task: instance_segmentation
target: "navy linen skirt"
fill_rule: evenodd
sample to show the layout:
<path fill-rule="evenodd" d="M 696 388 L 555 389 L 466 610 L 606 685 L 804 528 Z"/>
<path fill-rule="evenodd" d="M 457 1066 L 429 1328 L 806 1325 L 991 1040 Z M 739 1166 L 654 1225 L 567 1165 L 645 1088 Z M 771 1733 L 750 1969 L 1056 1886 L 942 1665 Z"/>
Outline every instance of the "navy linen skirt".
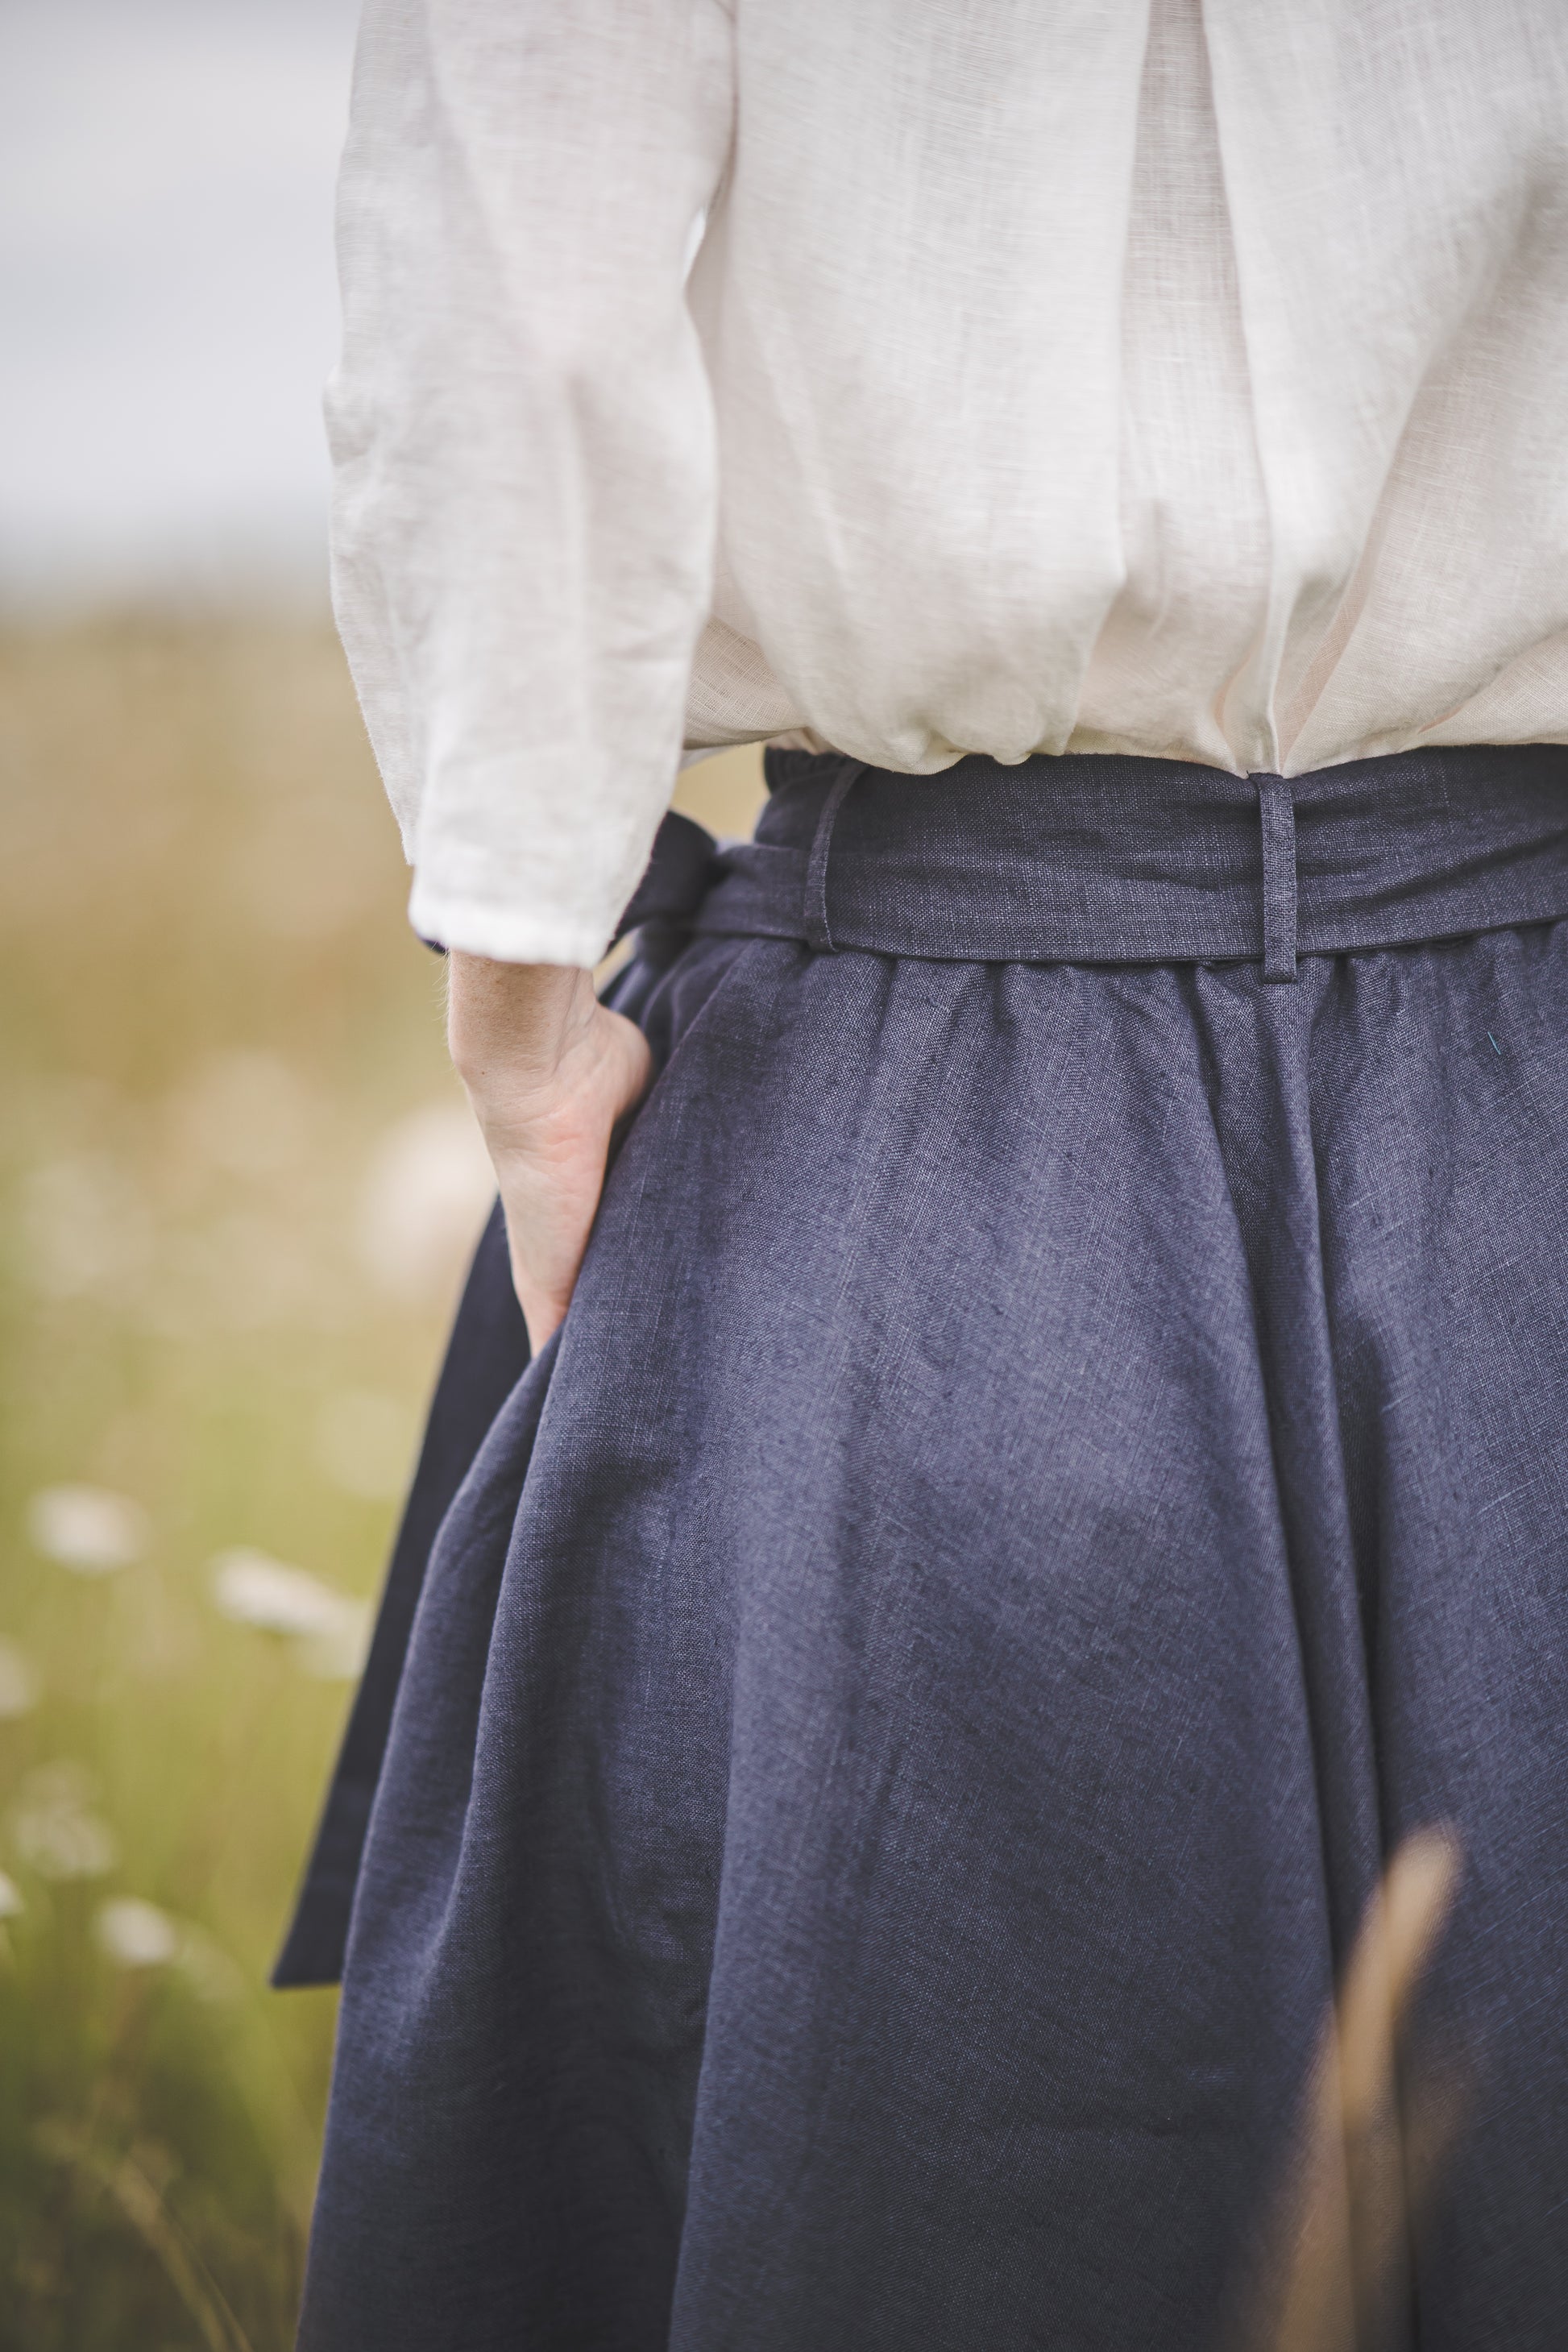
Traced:
<path fill-rule="evenodd" d="M 1333 1984 L 1390 1851 L 1420 1824 L 1453 1825 L 1464 1876 L 1421 1995 L 1420 2033 L 1463 2060 L 1463 2117 L 1379 2346 L 1518 2352 L 1568 2340 L 1568 751 L 1534 747 L 1405 754 L 1283 782 L 1114 757 L 963 766 L 927 781 L 775 753 L 758 842 L 723 853 L 676 820 L 633 912 L 646 922 L 616 1000 L 645 1025 L 660 1075 L 619 1149 L 569 1318 L 531 1366 L 492 1226 L 454 1337 L 374 1654 L 279 1980 L 332 1975 L 352 1903 L 340 2042 L 300 2340 L 310 2352 L 1173 2352 L 1219 2344 L 1290 2153 Z"/>

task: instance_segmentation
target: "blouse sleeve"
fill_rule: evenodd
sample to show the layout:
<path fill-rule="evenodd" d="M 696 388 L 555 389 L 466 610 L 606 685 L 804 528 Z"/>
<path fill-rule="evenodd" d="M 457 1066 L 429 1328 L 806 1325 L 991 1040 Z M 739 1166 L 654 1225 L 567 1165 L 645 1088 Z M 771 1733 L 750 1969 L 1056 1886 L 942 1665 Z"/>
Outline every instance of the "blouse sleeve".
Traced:
<path fill-rule="evenodd" d="M 716 495 L 714 431 L 706 373 L 684 297 L 686 269 L 730 147 L 731 26 L 721 0 L 369 0 L 358 56 L 338 220 L 345 345 L 326 404 L 333 467 L 333 590 L 338 619 L 374 747 L 415 873 L 410 917 L 425 937 L 500 960 L 590 965 L 601 955 L 645 863 L 679 765 L 691 654 L 708 612 Z"/>

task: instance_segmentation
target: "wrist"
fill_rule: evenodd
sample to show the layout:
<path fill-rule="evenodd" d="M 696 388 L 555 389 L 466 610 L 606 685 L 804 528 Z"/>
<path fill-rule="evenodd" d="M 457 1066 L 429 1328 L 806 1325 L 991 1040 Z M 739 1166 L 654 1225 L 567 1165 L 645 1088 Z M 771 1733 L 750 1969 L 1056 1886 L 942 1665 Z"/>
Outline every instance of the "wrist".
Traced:
<path fill-rule="evenodd" d="M 507 964 L 455 951 L 448 960 L 447 1043 L 453 1063 L 484 1120 L 483 1104 L 513 1102 L 522 1108 L 533 1097 L 544 1100 L 557 1091 L 563 1069 L 592 1021 L 595 1003 L 590 973 L 579 967 Z"/>

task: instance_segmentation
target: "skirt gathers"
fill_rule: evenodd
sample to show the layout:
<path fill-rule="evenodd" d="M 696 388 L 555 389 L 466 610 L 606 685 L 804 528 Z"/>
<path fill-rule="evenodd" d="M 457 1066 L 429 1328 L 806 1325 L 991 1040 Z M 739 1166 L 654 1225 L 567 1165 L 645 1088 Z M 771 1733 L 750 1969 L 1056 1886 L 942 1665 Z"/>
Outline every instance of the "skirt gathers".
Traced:
<path fill-rule="evenodd" d="M 653 1044 L 660 1075 L 620 1146 L 567 1321 L 531 1366 L 493 1225 L 460 1316 L 366 1680 L 279 1980 L 333 1975 L 352 1902 L 339 2050 L 300 2340 L 310 2352 L 1185 2352 L 1221 2344 L 1289 2161 L 1334 1981 L 1389 1853 L 1416 1826 L 1450 1823 L 1464 1852 L 1459 1892 L 1423 1985 L 1416 2032 L 1462 2072 L 1461 2124 L 1395 2291 L 1377 2352 L 1535 2352 L 1568 2336 L 1568 751 L 1539 747 L 1395 755 L 1284 782 L 1153 761 L 1073 758 L 898 779 L 831 759 L 774 754 L 758 841 L 722 852 L 675 819 L 637 901 L 641 950 L 615 986 Z"/>

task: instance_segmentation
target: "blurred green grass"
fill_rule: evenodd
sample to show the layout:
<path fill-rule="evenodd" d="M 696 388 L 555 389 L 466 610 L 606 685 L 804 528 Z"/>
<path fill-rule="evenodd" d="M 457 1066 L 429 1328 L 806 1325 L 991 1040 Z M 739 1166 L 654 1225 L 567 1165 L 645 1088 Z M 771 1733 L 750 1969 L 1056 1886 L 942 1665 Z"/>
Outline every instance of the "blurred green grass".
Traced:
<path fill-rule="evenodd" d="M 460 1266 L 488 1197 L 484 1166 L 440 1045 L 439 969 L 405 926 L 405 876 L 335 644 L 325 627 L 140 621 L 6 634 L 0 649 L 0 2342 L 5 2352 L 279 2352 L 290 2340 L 329 2068 L 334 1996 L 265 1989 L 346 1706 L 357 1610 L 374 1592 Z M 758 792 L 756 754 L 744 751 L 690 772 L 680 803 L 726 831 L 746 830 Z M 270 1560 L 315 1580 L 280 1585 Z"/>

